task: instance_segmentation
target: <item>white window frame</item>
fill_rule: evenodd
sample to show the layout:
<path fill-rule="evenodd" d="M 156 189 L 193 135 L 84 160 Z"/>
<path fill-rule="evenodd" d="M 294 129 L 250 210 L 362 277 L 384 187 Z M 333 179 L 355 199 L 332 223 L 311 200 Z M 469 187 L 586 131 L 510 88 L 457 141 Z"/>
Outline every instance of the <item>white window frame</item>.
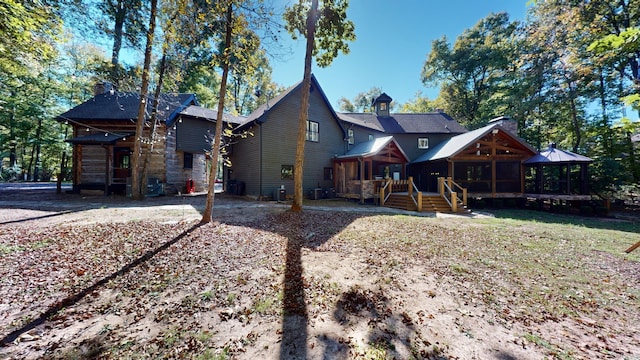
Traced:
<path fill-rule="evenodd" d="M 306 139 L 307 141 L 318 142 L 319 142 L 319 123 L 314 121 L 308 120 L 307 119 L 307 124 Z"/>
<path fill-rule="evenodd" d="M 418 138 L 418 149 L 428 149 L 429 147 L 429 143 L 428 138 Z"/>
<path fill-rule="evenodd" d="M 348 143 L 349 145 L 353 145 L 355 142 L 354 132 L 353 129 L 348 129 Z"/>

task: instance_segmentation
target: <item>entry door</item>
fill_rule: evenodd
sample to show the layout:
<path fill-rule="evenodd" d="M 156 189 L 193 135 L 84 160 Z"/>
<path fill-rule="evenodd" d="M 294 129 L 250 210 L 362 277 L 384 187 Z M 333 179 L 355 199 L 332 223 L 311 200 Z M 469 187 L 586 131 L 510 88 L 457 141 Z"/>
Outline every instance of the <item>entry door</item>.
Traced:
<path fill-rule="evenodd" d="M 447 163 L 437 162 L 435 163 L 431 163 L 426 167 L 427 183 L 427 187 L 426 191 L 431 192 L 438 192 L 438 177 L 444 177 L 448 176 L 447 171 Z"/>
<path fill-rule="evenodd" d="M 114 148 L 114 162 L 113 166 L 114 170 L 113 178 L 121 181 L 125 179 L 130 176 L 131 158 L 131 152 L 130 148 L 116 147 L 118 148 Z M 118 180 L 114 182 L 119 182 Z"/>

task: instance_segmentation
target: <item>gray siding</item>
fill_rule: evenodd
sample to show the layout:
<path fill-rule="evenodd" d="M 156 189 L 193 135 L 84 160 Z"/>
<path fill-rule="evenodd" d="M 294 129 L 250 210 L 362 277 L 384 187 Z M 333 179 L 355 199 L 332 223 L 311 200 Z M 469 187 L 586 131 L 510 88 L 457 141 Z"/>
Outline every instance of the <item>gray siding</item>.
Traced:
<path fill-rule="evenodd" d="M 199 154 L 203 154 L 211 149 L 211 145 L 207 142 L 207 136 L 208 132 L 212 137 L 215 133 L 215 123 L 210 121 L 182 117 L 182 122 L 176 122 L 176 150 L 177 150 Z"/>
<path fill-rule="evenodd" d="M 252 134 L 243 139 L 239 139 L 232 145 L 230 157 L 231 161 L 231 172 L 229 176 L 229 180 L 241 181 L 245 183 L 245 191 L 247 195 L 257 196 L 261 194 L 259 186 L 260 182 L 260 132 L 261 126 L 257 125 L 246 130 Z"/>
<path fill-rule="evenodd" d="M 255 136 L 240 140 L 233 147 L 232 162 L 233 172 L 231 178 L 245 182 L 247 195 L 256 196 L 272 196 L 275 190 L 284 186 L 288 195 L 293 193 L 293 179 L 281 179 L 281 165 L 295 165 L 296 144 L 300 103 L 300 91 L 295 91 L 267 112 L 263 124 L 254 126 L 251 130 Z M 333 168 L 333 156 L 344 153 L 344 133 L 322 97 L 318 91 L 313 91 L 310 97 L 309 120 L 319 123 L 319 142 L 305 141 L 305 164 L 303 172 L 303 189 L 306 195 L 308 191 L 318 186 L 327 187 L 332 186 L 332 181 L 324 179 L 324 168 Z M 262 142 L 262 166 L 260 166 L 260 142 Z M 262 186 L 260 189 L 260 168 L 262 168 Z"/>

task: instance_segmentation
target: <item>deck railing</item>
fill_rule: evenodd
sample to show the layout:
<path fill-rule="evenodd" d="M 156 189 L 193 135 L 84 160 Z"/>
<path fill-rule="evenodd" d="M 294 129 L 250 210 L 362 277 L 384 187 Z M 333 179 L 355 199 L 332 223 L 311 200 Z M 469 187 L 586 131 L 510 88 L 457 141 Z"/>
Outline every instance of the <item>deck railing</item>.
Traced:
<path fill-rule="evenodd" d="M 407 193 L 407 195 L 415 205 L 418 211 L 421 211 L 422 207 L 422 192 L 418 190 L 413 180 L 413 177 L 410 177 L 406 180 L 394 180 L 388 179 L 386 183 L 380 188 L 380 204 L 384 205 L 387 200 L 392 193 Z"/>
<path fill-rule="evenodd" d="M 462 205 L 463 207 L 467 207 L 467 189 L 462 187 L 458 184 L 453 181 L 451 177 L 438 177 L 438 188 L 440 194 L 448 204 L 453 212 L 457 212 L 458 206 Z M 453 190 L 460 190 L 461 194 L 461 197 L 458 196 L 458 192 Z"/>

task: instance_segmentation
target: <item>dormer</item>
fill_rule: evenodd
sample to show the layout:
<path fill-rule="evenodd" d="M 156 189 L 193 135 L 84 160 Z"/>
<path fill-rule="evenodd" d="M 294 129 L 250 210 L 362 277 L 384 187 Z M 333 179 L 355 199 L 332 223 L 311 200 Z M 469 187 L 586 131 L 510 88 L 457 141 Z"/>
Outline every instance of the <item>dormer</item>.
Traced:
<path fill-rule="evenodd" d="M 393 99 L 386 94 L 387 93 L 383 93 L 373 100 L 372 107 L 374 107 L 375 112 L 377 116 L 384 117 L 390 117 L 390 104 Z"/>

